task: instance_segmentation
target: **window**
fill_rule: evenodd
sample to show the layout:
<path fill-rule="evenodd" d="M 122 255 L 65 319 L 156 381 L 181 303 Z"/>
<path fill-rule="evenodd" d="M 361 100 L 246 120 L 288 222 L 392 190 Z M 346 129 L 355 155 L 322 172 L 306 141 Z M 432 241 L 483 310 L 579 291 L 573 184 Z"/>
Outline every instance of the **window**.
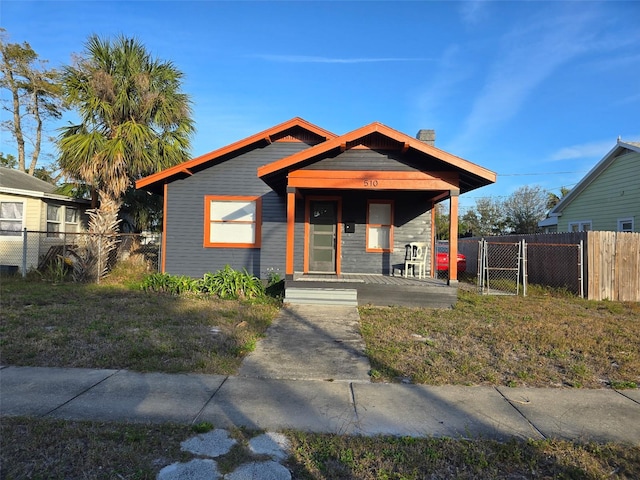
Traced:
<path fill-rule="evenodd" d="M 76 208 L 67 206 L 65 209 L 65 232 L 77 232 L 78 228 L 79 218 L 79 210 Z"/>
<path fill-rule="evenodd" d="M 582 221 L 578 222 L 570 222 L 568 226 L 569 226 L 569 231 L 573 232 L 588 231 L 592 230 L 592 225 L 591 221 Z"/>
<path fill-rule="evenodd" d="M 19 237 L 22 235 L 24 203 L 22 202 L 12 202 L 2 201 L 0 204 L 0 236 L 7 237 Z"/>
<path fill-rule="evenodd" d="M 46 229 L 47 233 L 47 237 L 59 238 L 61 229 L 61 213 L 62 207 L 55 205 L 47 205 L 47 224 Z"/>
<path fill-rule="evenodd" d="M 634 230 L 634 219 L 635 218 L 632 217 L 628 218 L 618 219 L 618 231 L 623 232 L 633 232 Z"/>
<path fill-rule="evenodd" d="M 205 210 L 204 247 L 260 248 L 261 206 L 261 197 L 221 196 L 205 196 Z"/>
<path fill-rule="evenodd" d="M 366 248 L 366 252 L 391 252 L 393 249 L 393 203 L 390 201 L 369 201 L 367 209 Z"/>

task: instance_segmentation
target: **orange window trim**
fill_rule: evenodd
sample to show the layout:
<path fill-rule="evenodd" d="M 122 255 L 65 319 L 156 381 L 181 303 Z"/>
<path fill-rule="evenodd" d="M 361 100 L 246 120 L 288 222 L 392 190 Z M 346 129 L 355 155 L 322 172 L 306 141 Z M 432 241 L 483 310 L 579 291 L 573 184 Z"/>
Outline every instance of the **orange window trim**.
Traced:
<path fill-rule="evenodd" d="M 366 224 L 365 245 L 365 251 L 369 253 L 388 253 L 393 252 L 393 248 L 394 242 L 393 238 L 394 228 L 394 204 L 393 200 L 367 200 Z M 370 227 L 389 227 L 389 249 L 375 248 L 369 248 L 369 237 Z M 369 222 L 370 206 L 372 204 L 386 204 L 390 205 L 390 225 L 382 224 L 372 224 Z"/>
<path fill-rule="evenodd" d="M 206 248 L 260 248 L 261 244 L 261 196 L 236 196 L 214 195 L 206 195 L 204 198 L 204 241 L 203 246 Z M 209 237 L 210 233 L 210 228 L 212 223 L 226 223 L 224 222 L 210 221 L 210 206 L 212 201 L 236 201 L 255 202 L 256 208 L 256 215 L 255 222 L 245 221 L 233 221 L 227 223 L 246 224 L 255 225 L 255 243 L 220 242 L 211 242 Z"/>

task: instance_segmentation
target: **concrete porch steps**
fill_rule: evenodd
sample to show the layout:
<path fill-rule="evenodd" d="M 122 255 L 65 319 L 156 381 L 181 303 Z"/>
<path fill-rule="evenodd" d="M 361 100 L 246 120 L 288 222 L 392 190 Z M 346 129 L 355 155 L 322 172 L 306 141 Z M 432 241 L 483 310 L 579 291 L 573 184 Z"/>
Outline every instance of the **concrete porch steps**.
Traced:
<path fill-rule="evenodd" d="M 303 305 L 308 304 L 346 306 L 358 306 L 357 289 L 331 288 L 302 288 L 290 287 L 285 289 L 284 303 Z"/>

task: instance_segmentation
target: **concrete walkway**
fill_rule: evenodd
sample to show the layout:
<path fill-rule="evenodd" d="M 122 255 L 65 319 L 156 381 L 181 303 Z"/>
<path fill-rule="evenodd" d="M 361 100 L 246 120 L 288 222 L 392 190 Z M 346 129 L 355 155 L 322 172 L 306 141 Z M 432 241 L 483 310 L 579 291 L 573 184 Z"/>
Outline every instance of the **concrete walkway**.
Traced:
<path fill-rule="evenodd" d="M 67 369 L 11 366 L 0 368 L 0 416 L 26 415 L 53 418 L 105 421 L 194 423 L 208 420 L 218 429 L 236 426 L 273 431 L 289 428 L 317 432 L 373 435 L 378 434 L 464 438 L 482 437 L 495 439 L 552 437 L 577 440 L 640 442 L 640 390 L 622 390 L 540 389 L 493 387 L 428 386 L 313 380 L 290 380 L 210 375 L 175 375 L 155 373 L 144 374 L 120 370 Z"/>
<path fill-rule="evenodd" d="M 299 380 L 327 380 L 361 382 L 369 382 L 370 363 L 364 353 L 365 343 L 359 332 L 359 315 L 356 307 L 316 305 L 290 305 L 281 309 L 280 314 L 266 332 L 266 338 L 259 342 L 255 351 L 249 354 L 240 368 L 239 375 L 245 377 Z"/>

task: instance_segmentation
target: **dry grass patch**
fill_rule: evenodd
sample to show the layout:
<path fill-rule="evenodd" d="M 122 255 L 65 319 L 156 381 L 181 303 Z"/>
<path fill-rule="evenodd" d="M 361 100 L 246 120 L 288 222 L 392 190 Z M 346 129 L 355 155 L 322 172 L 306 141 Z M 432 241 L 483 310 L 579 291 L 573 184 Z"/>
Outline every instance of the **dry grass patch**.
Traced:
<path fill-rule="evenodd" d="M 292 463 L 293 477 L 299 479 L 358 479 L 365 480 L 392 479 L 415 480 L 429 478 L 486 479 L 527 479 L 542 478 L 597 479 L 611 478 L 630 479 L 640 478 L 640 447 L 615 444 L 581 444 L 558 440 L 530 441 L 512 440 L 506 443 L 487 440 L 459 440 L 451 439 L 395 437 L 356 437 L 298 433 L 290 433 L 295 454 Z"/>
<path fill-rule="evenodd" d="M 522 386 L 567 386 L 596 388 L 612 385 L 618 388 L 631 387 L 640 383 L 640 303 L 598 302 L 563 296 L 544 295 L 524 297 L 506 296 L 481 296 L 471 292 L 460 291 L 458 304 L 450 310 L 395 308 L 360 308 L 362 327 L 375 378 L 390 381 L 407 378 L 416 383 L 433 384 L 480 384 Z"/>
<path fill-rule="evenodd" d="M 2 312 L 0 323 L 1 364 L 52 367 L 117 368 L 143 371 L 230 374 L 236 371 L 244 355 L 253 349 L 279 310 L 274 304 L 224 301 L 202 296 L 176 296 L 148 294 L 116 284 L 89 285 L 77 284 L 53 284 L 42 282 L 26 282 L 19 279 L 3 279 L 0 288 L 0 305 Z"/>
<path fill-rule="evenodd" d="M 583 444 L 557 440 L 531 441 L 512 440 L 504 443 L 487 440 L 468 440 L 444 438 L 371 437 L 318 434 L 289 431 L 287 435 L 292 444 L 291 456 L 285 463 L 295 479 L 359 479 L 363 480 L 394 479 L 414 480 L 429 478 L 492 479 L 533 479 L 538 478 L 603 479 L 607 478 L 630 479 L 640 478 L 640 447 L 614 443 L 604 444 Z M 2 479 L 29 479 L 102 480 L 121 479 L 153 480 L 164 466 L 177 462 L 187 462 L 195 456 L 180 450 L 180 443 L 196 435 L 201 430 L 184 425 L 158 425 L 72 421 L 18 417 L 4 417 L 0 423 L 0 461 L 2 465 Z M 233 471 L 239 464 L 255 459 L 243 447 L 257 432 L 234 429 L 230 433 L 240 444 L 228 454 L 215 460 L 223 472 Z"/>

